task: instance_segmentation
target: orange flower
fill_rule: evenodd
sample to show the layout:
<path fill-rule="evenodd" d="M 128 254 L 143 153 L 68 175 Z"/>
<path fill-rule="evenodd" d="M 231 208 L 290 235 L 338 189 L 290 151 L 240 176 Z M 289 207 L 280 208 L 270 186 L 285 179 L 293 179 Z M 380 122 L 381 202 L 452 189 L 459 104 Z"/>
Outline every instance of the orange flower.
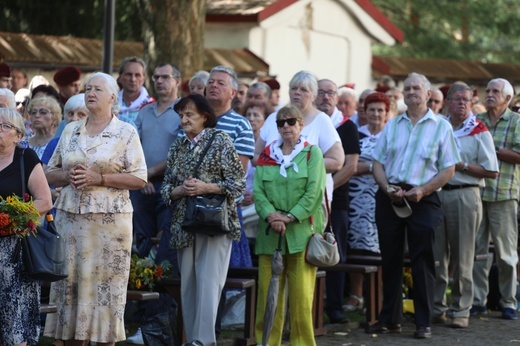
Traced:
<path fill-rule="evenodd" d="M 0 228 L 3 228 L 9 225 L 10 220 L 9 215 L 8 215 L 4 213 L 0 213 Z"/>

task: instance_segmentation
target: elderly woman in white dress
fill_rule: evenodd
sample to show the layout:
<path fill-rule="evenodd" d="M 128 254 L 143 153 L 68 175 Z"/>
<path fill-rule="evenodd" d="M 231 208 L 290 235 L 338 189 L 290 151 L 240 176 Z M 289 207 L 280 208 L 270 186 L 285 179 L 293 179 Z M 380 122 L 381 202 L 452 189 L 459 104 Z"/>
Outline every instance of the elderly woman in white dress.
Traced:
<path fill-rule="evenodd" d="M 55 152 L 48 164 L 47 178 L 50 184 L 63 188 L 55 204 L 57 210 L 56 223 L 58 230 L 65 239 L 68 253 L 68 278 L 52 284 L 50 300 L 58 306 L 58 313 L 48 315 L 44 335 L 66 341 L 67 345 L 87 345 L 89 340 L 101 345 L 111 345 L 126 339 L 123 316 L 126 302 L 126 293 L 129 274 L 132 237 L 132 207 L 129 197 L 129 190 L 143 188 L 147 179 L 147 171 L 144 156 L 136 130 L 132 125 L 121 121 L 115 116 L 118 112 L 118 85 L 112 76 L 102 73 L 95 73 L 86 82 L 85 101 L 89 114 L 87 118 L 67 125 L 61 137 Z"/>

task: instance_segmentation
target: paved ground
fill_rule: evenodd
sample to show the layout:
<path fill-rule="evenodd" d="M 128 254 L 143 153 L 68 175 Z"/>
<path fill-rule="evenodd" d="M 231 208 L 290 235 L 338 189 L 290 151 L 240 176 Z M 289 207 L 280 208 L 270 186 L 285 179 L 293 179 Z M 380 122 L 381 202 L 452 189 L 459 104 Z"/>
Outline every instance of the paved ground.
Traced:
<path fill-rule="evenodd" d="M 434 325 L 432 329 L 434 338 L 425 340 L 418 340 L 413 338 L 413 334 L 415 327 L 413 323 L 407 322 L 403 324 L 403 332 L 400 334 L 370 335 L 365 333 L 364 329 L 359 328 L 358 323 L 326 325 L 328 332 L 325 336 L 316 337 L 316 342 L 317 346 L 362 346 L 383 345 L 387 346 L 416 345 L 437 345 L 441 346 L 450 345 L 468 345 L 472 346 L 503 345 L 520 345 L 520 320 L 512 321 L 508 321 L 500 319 L 500 313 L 493 312 L 485 317 L 475 318 L 470 318 L 470 327 L 466 329 L 455 329 L 440 325 Z M 219 341 L 219 346 L 230 346 L 234 344 L 232 340 L 227 339 Z M 283 342 L 283 346 L 290 346 L 288 340 Z"/>
<path fill-rule="evenodd" d="M 508 321 L 500 319 L 500 313 L 494 311 L 485 317 L 470 318 L 470 327 L 466 329 L 455 329 L 440 325 L 433 325 L 433 339 L 419 340 L 412 338 L 415 327 L 412 322 L 404 322 L 403 327 L 403 332 L 399 334 L 373 335 L 366 334 L 363 328 L 359 328 L 359 323 L 339 324 L 333 324 L 325 325 L 328 331 L 326 335 L 316 337 L 316 346 L 374 346 L 381 345 L 390 346 L 413 345 L 434 345 L 438 346 L 453 345 L 484 346 L 516 345 L 520 346 L 520 320 Z M 233 337 L 241 335 L 243 331 L 223 331 L 223 337 L 219 341 L 218 346 L 235 346 Z M 51 339 L 41 338 L 39 345 L 50 345 Z M 290 342 L 284 339 L 283 346 L 290 346 Z M 131 345 L 123 342 L 116 345 Z"/>
<path fill-rule="evenodd" d="M 403 332 L 399 334 L 373 335 L 367 334 L 355 325 L 342 326 L 334 325 L 330 325 L 330 330 L 325 336 L 316 338 L 317 346 L 356 346 L 365 345 L 367 346 L 376 345 L 470 345 L 474 346 L 481 345 L 520 345 L 520 322 L 502 320 L 499 313 L 492 313 L 485 317 L 475 318 L 470 318 L 470 327 L 467 329 L 455 329 L 442 325 L 434 325 L 432 329 L 433 333 L 433 338 L 428 340 L 418 340 L 413 338 L 413 333 L 415 330 L 415 324 L 408 322 L 403 324 Z"/>

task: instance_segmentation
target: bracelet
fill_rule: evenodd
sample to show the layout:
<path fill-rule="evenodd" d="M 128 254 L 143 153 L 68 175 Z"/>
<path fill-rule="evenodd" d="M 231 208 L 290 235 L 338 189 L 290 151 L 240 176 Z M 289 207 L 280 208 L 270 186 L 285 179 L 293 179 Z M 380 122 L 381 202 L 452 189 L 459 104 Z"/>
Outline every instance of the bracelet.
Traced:
<path fill-rule="evenodd" d="M 101 181 L 100 186 L 105 186 L 105 175 L 103 174 L 101 174 Z"/>
<path fill-rule="evenodd" d="M 369 166 L 369 173 L 372 173 L 373 171 L 373 163 L 370 163 Z"/>

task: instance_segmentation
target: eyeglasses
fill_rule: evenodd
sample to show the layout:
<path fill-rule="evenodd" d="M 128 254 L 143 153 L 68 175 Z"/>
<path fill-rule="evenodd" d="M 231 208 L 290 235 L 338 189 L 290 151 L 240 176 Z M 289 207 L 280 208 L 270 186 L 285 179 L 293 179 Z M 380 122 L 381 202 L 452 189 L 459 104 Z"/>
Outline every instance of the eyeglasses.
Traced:
<path fill-rule="evenodd" d="M 50 110 L 44 109 L 33 109 L 28 113 L 32 116 L 36 116 L 39 113 L 44 116 L 45 116 L 52 113 Z"/>
<path fill-rule="evenodd" d="M 463 98 L 448 98 L 449 101 L 459 102 L 463 102 L 465 103 L 473 101 L 471 99 Z"/>
<path fill-rule="evenodd" d="M 0 123 L 0 128 L 1 132 L 7 132 L 13 129 L 17 131 L 19 130 L 13 125 L 8 123 Z"/>
<path fill-rule="evenodd" d="M 318 96 L 322 97 L 326 95 L 329 97 L 333 97 L 338 93 L 335 91 L 330 91 L 318 90 Z"/>
<path fill-rule="evenodd" d="M 152 80 L 153 82 L 157 82 L 159 79 L 163 79 L 163 81 L 168 81 L 173 78 L 176 78 L 171 75 L 152 75 Z"/>
<path fill-rule="evenodd" d="M 520 106 L 514 106 L 511 108 L 513 112 L 519 112 L 520 108 Z"/>
<path fill-rule="evenodd" d="M 296 123 L 298 119 L 296 118 L 286 118 L 288 119 L 284 119 L 276 120 L 277 127 L 281 128 L 282 126 L 283 128 L 286 122 L 289 126 L 294 126 Z"/>

